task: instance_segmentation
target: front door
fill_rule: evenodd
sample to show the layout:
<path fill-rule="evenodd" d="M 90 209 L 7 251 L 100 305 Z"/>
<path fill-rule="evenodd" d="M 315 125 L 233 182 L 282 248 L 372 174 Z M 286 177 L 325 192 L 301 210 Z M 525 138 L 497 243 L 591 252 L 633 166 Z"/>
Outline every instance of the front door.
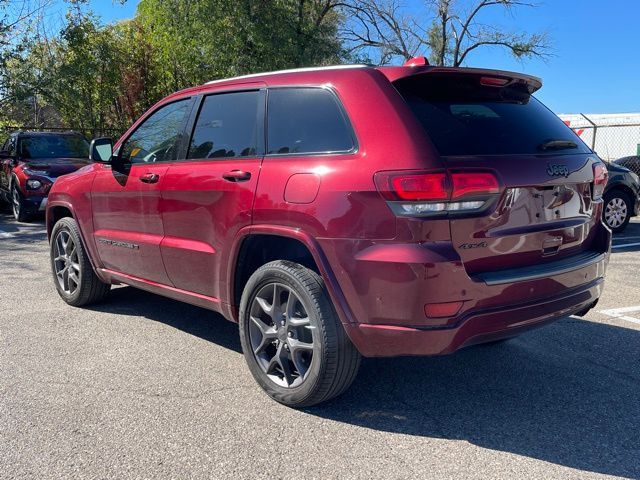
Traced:
<path fill-rule="evenodd" d="M 117 149 L 111 165 L 104 165 L 95 177 L 91 193 L 94 227 L 94 238 L 102 265 L 108 269 L 150 281 L 171 285 L 162 262 L 160 247 L 164 234 L 161 210 L 161 189 L 166 180 L 169 162 L 176 160 L 182 147 L 183 130 L 192 106 L 192 99 L 183 99 L 160 107 L 148 115 Z"/>
<path fill-rule="evenodd" d="M 2 149 L 7 155 L 5 158 L 0 158 L 0 194 L 3 189 L 5 192 L 7 202 L 10 198 L 9 188 L 11 173 L 15 163 L 16 147 L 16 138 L 13 136 L 7 139 Z"/>
<path fill-rule="evenodd" d="M 219 299 L 223 282 L 220 273 L 225 264 L 224 252 L 228 252 L 238 230 L 251 224 L 253 202 L 261 166 L 263 147 L 264 90 L 257 89 L 221 93 L 205 96 L 200 105 L 185 161 L 170 165 L 162 190 L 163 204 L 164 237 L 161 247 L 165 267 L 172 284 L 178 288 Z"/>

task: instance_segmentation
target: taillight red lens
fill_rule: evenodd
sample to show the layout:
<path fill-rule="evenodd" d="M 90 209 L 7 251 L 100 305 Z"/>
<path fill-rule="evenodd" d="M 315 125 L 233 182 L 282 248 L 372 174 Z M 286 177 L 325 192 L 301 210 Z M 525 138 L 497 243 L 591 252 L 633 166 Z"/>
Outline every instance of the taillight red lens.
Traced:
<path fill-rule="evenodd" d="M 484 172 L 469 172 L 465 173 L 451 173 L 452 185 L 452 200 L 466 196 L 485 195 L 499 193 L 500 187 L 497 179 L 493 174 Z"/>
<path fill-rule="evenodd" d="M 592 197 L 597 200 L 601 198 L 608 180 L 608 172 L 604 164 L 600 163 L 597 163 L 593 165 L 594 180 L 593 183 L 593 193 Z"/>
<path fill-rule="evenodd" d="M 448 177 L 445 172 L 435 172 L 425 173 L 413 171 L 399 172 L 379 172 L 374 177 L 376 185 L 379 191 L 387 200 L 398 201 L 445 201 L 449 199 L 450 195 L 450 189 Z"/>
<path fill-rule="evenodd" d="M 449 197 L 449 191 L 446 173 L 430 173 L 428 174 L 406 175 L 395 176 L 391 178 L 391 183 L 394 191 L 401 200 L 447 200 Z"/>

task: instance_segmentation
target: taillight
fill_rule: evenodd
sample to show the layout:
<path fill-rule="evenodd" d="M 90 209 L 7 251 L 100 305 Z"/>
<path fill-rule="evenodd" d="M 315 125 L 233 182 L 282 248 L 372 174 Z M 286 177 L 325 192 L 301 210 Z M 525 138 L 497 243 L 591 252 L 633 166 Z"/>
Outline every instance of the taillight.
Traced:
<path fill-rule="evenodd" d="M 445 173 L 432 173 L 428 174 L 404 175 L 391 176 L 391 180 L 392 192 L 403 200 L 410 200 L 414 201 L 421 200 L 446 200 L 449 196 L 449 187 L 447 177 Z"/>
<path fill-rule="evenodd" d="M 600 163 L 595 163 L 593 166 L 594 180 L 593 182 L 592 197 L 595 201 L 601 199 L 608 180 L 608 172 L 604 164 Z"/>
<path fill-rule="evenodd" d="M 494 175 L 490 173 L 478 172 L 470 172 L 466 173 L 451 173 L 453 190 L 452 197 L 454 199 L 460 198 L 465 196 L 494 194 L 499 193 L 500 189 L 499 183 Z"/>
<path fill-rule="evenodd" d="M 464 213 L 482 210 L 494 196 L 500 192 L 500 186 L 496 176 L 489 172 L 464 171 L 448 172 L 444 171 L 432 172 L 398 171 L 400 172 L 378 172 L 374 177 L 377 188 L 383 197 L 387 200 L 390 207 L 397 215 L 406 216 L 422 216 L 452 212 Z"/>

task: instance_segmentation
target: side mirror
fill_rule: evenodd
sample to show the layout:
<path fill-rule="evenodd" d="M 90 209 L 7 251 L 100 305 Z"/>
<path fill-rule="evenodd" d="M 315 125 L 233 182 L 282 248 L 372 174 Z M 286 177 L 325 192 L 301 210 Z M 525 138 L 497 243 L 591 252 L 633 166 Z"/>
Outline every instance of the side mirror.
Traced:
<path fill-rule="evenodd" d="M 5 150 L 0 150 L 0 159 L 7 159 L 12 158 L 12 156 L 9 151 Z"/>
<path fill-rule="evenodd" d="M 96 138 L 91 141 L 90 148 L 90 153 L 89 157 L 91 161 L 104 163 L 108 163 L 111 161 L 113 154 L 113 141 L 109 138 Z"/>

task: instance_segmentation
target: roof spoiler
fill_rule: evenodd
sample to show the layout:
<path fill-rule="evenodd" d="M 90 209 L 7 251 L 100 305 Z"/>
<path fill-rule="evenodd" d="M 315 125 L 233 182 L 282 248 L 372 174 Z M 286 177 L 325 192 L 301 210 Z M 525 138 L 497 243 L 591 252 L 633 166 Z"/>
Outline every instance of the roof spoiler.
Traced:
<path fill-rule="evenodd" d="M 492 87 L 503 87 L 520 85 L 524 85 L 531 95 L 542 87 L 542 80 L 537 77 L 514 72 L 487 69 L 471 68 L 441 67 L 434 67 L 430 66 L 418 67 L 413 66 L 410 70 L 405 68 L 393 69 L 394 71 L 385 72 L 392 82 L 419 75 L 442 74 L 479 76 L 482 85 Z"/>

